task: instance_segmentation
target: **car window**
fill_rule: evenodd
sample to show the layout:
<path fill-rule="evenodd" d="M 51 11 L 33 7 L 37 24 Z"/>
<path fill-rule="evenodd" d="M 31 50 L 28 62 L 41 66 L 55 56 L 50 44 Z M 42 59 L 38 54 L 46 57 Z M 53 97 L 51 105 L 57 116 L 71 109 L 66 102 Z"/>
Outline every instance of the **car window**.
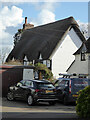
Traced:
<path fill-rule="evenodd" d="M 24 85 L 25 84 L 25 80 L 20 81 L 21 84 Z"/>
<path fill-rule="evenodd" d="M 57 80 L 54 85 L 55 87 L 59 86 L 60 81 L 58 80 Z"/>
<path fill-rule="evenodd" d="M 29 87 L 33 87 L 33 82 L 31 81 L 27 81 L 26 80 L 25 85 Z"/>
<path fill-rule="evenodd" d="M 55 88 L 57 86 L 64 87 L 69 86 L 69 81 L 67 80 L 61 80 L 63 81 L 59 81 L 55 84 Z"/>
<path fill-rule="evenodd" d="M 56 88 L 52 85 L 54 84 L 48 83 L 37 83 L 37 87 L 40 88 Z"/>

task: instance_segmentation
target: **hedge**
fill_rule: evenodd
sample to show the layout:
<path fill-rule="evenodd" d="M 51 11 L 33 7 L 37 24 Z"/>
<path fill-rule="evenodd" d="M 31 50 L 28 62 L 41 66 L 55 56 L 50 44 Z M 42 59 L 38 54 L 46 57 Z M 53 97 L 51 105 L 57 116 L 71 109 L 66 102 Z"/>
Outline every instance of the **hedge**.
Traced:
<path fill-rule="evenodd" d="M 79 95 L 76 102 L 76 113 L 77 113 L 79 117 L 86 118 L 90 118 L 90 86 L 85 87 L 82 91 L 81 89 L 78 93 Z"/>

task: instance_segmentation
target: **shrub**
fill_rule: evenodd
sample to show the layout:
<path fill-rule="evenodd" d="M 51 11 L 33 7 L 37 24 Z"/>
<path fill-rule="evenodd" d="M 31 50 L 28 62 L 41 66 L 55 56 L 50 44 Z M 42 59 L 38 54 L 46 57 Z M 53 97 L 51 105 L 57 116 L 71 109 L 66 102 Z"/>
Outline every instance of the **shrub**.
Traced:
<path fill-rule="evenodd" d="M 52 81 L 53 75 L 51 71 L 50 72 L 50 68 L 49 70 L 46 65 L 40 63 L 36 63 L 35 66 L 35 70 L 41 70 L 42 74 L 44 75 L 45 79 L 47 79 L 51 81 Z"/>
<path fill-rule="evenodd" d="M 77 99 L 76 104 L 76 112 L 80 117 L 85 118 L 89 118 L 90 116 L 90 86 L 85 87 L 83 90 L 81 90 L 78 92 L 79 96 Z"/>
<path fill-rule="evenodd" d="M 4 64 L 11 65 L 24 65 L 18 60 L 12 60 L 14 61 L 11 60 L 7 62 Z"/>

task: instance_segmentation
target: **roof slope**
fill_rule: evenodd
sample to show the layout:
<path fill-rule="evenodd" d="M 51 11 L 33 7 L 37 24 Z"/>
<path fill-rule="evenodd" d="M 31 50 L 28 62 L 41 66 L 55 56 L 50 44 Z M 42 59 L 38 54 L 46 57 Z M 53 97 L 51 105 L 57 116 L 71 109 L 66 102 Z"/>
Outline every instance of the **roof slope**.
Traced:
<path fill-rule="evenodd" d="M 74 28 L 78 35 L 81 39 L 83 41 L 85 41 L 85 39 L 81 32 L 80 31 L 78 27 L 78 25 L 74 19 L 73 17 L 71 17 L 61 20 L 51 23 L 47 24 L 32 28 L 32 29 L 25 30 L 22 35 L 21 40 L 19 42 L 13 49 L 9 55 L 6 61 L 10 60 L 14 57 L 16 59 L 23 60 L 24 56 L 26 55 L 29 61 L 30 60 L 36 60 L 38 58 L 38 54 L 41 53 L 43 59 L 48 59 L 51 55 L 53 51 L 56 47 L 57 46 L 59 41 L 61 40 L 63 36 L 66 32 L 70 26 Z"/>
<path fill-rule="evenodd" d="M 82 46 L 73 54 L 76 55 L 81 53 L 84 46 L 86 47 L 86 53 L 90 53 L 90 36 L 89 38 L 84 44 L 83 42 Z"/>

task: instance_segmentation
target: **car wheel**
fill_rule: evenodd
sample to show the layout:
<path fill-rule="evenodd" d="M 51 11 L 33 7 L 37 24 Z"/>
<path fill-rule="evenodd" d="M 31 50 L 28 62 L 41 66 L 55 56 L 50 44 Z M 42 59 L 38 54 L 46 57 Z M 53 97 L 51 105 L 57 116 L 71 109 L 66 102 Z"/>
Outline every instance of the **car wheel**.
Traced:
<path fill-rule="evenodd" d="M 64 97 L 63 101 L 64 105 L 68 105 L 67 96 L 64 96 Z"/>
<path fill-rule="evenodd" d="M 49 105 L 55 105 L 57 103 L 55 101 L 51 101 L 50 100 Z"/>
<path fill-rule="evenodd" d="M 30 95 L 28 95 L 28 97 L 27 101 L 29 106 L 34 104 L 34 101 L 32 96 Z"/>
<path fill-rule="evenodd" d="M 8 92 L 7 96 L 7 100 L 12 101 L 14 100 L 14 97 L 12 92 Z"/>

